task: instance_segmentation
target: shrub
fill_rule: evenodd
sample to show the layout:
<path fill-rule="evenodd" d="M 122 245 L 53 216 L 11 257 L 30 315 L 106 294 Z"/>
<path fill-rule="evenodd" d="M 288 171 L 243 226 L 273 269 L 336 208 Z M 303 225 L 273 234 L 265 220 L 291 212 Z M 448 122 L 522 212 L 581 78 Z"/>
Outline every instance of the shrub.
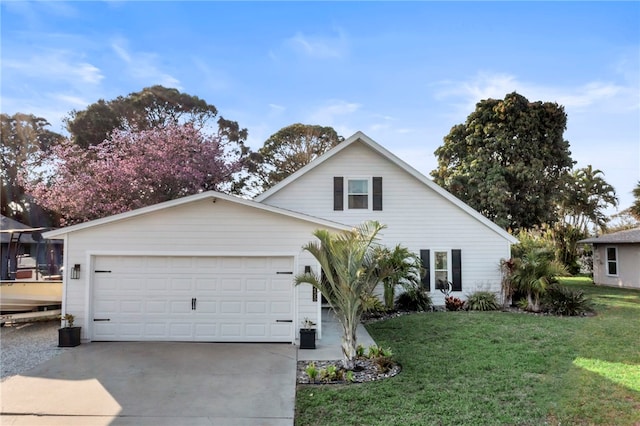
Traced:
<path fill-rule="evenodd" d="M 548 287 L 547 291 L 543 299 L 543 310 L 555 315 L 572 316 L 582 315 L 586 313 L 593 312 L 593 305 L 592 301 L 582 290 L 574 289 L 558 285 L 553 285 Z"/>
<path fill-rule="evenodd" d="M 464 307 L 465 302 L 463 301 L 459 298 L 451 296 L 447 296 L 446 298 L 445 296 L 445 306 L 447 311 L 455 311 L 462 310 Z"/>
<path fill-rule="evenodd" d="M 382 373 L 386 373 L 392 369 L 394 365 L 394 363 L 391 357 L 381 356 L 378 357 L 374 359 L 374 360 L 377 365 L 378 370 Z"/>
<path fill-rule="evenodd" d="M 343 374 L 344 374 L 343 370 L 334 365 L 328 365 L 325 369 L 321 369 L 319 373 L 320 379 L 326 382 L 338 381 L 343 379 Z"/>
<path fill-rule="evenodd" d="M 381 356 L 381 348 L 380 348 L 376 345 L 371 345 L 368 349 L 368 355 L 367 355 L 369 359 L 377 358 L 377 357 Z"/>
<path fill-rule="evenodd" d="M 426 292 L 419 288 L 411 288 L 399 295 L 396 300 L 395 305 L 398 310 L 415 311 L 425 311 L 430 310 L 432 303 L 430 295 Z"/>
<path fill-rule="evenodd" d="M 381 300 L 377 296 L 371 295 L 363 298 L 363 302 L 364 312 L 370 314 L 374 314 L 383 313 L 387 311 L 387 309 Z"/>
<path fill-rule="evenodd" d="M 306 367 L 305 371 L 307 374 L 311 382 L 315 383 L 315 381 L 318 376 L 319 372 L 317 368 L 313 362 Z"/>
<path fill-rule="evenodd" d="M 466 303 L 466 307 L 468 310 L 483 311 L 492 311 L 500 309 L 500 305 L 498 301 L 495 293 L 487 291 L 476 291 L 467 297 Z"/>
<path fill-rule="evenodd" d="M 345 380 L 350 383 L 353 383 L 354 381 L 354 372 L 350 370 L 345 373 Z"/>

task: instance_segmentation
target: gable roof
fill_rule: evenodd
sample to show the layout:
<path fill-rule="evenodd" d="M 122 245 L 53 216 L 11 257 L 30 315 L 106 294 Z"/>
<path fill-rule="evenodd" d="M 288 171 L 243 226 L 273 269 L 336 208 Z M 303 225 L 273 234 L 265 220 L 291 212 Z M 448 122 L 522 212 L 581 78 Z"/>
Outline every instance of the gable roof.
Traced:
<path fill-rule="evenodd" d="M 281 190 L 300 177 L 337 155 L 343 150 L 352 145 L 359 142 L 364 144 L 399 167 L 438 194 L 471 216 L 475 219 L 495 232 L 513 244 L 519 243 L 516 238 L 471 207 L 435 183 L 430 179 L 405 162 L 360 131 L 359 131 L 324 154 L 306 165 L 253 199 L 260 203 Z"/>
<path fill-rule="evenodd" d="M 603 235 L 596 237 L 586 239 L 579 241 L 580 243 L 601 244 L 640 244 L 640 228 L 634 228 L 636 229 L 625 230 Z"/>
<path fill-rule="evenodd" d="M 279 214 L 290 217 L 324 226 L 342 230 L 350 230 L 350 226 L 300 213 L 268 205 L 226 194 L 221 193 L 214 191 L 205 192 L 168 201 L 122 213 L 50 231 L 43 234 L 44 238 L 57 239 L 61 239 L 67 234 L 81 230 L 112 223 L 148 214 L 154 212 L 208 199 L 216 200 L 219 199 L 273 213 Z"/>

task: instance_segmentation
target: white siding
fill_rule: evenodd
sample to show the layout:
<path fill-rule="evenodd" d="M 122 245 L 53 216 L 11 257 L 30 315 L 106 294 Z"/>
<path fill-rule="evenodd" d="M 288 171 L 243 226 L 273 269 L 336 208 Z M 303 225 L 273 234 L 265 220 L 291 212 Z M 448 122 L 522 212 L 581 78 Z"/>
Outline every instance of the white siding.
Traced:
<path fill-rule="evenodd" d="M 506 239 L 402 169 L 362 143 L 354 143 L 330 159 L 319 165 L 264 200 L 263 203 L 355 226 L 364 221 L 374 219 L 387 226 L 382 235 L 382 242 L 389 247 L 400 243 L 418 254 L 420 249 L 441 250 L 462 249 L 462 292 L 454 295 L 462 297 L 478 289 L 500 292 L 499 260 L 510 257 L 510 244 Z M 383 177 L 383 211 L 348 210 L 333 211 L 333 176 L 353 177 L 378 176 Z M 434 288 L 432 279 L 432 295 L 436 304 L 444 304 L 444 296 Z"/>
<path fill-rule="evenodd" d="M 82 272 L 79 280 L 71 280 L 66 277 L 65 311 L 76 315 L 78 324 L 83 326 L 83 339 L 90 337 L 90 302 L 92 298 L 89 280 L 92 260 L 96 255 L 231 256 L 235 255 L 276 256 L 295 256 L 295 273 L 303 273 L 305 265 L 315 265 L 315 260 L 307 253 L 302 251 L 302 246 L 313 239 L 312 233 L 319 225 L 309 222 L 219 199 L 214 203 L 212 199 L 204 199 L 115 222 L 74 231 L 67 235 L 65 265 L 81 264 Z M 299 299 L 298 307 L 301 313 L 294 319 L 295 329 L 299 328 L 297 323 L 306 316 L 317 322 L 317 306 L 311 302 L 311 289 L 307 284 L 296 289 Z"/>
<path fill-rule="evenodd" d="M 608 286 L 630 288 L 640 288 L 640 244 L 599 244 L 594 247 L 594 261 L 593 266 L 594 280 L 595 284 Z M 607 247 L 617 247 L 617 253 L 618 257 L 617 266 L 618 272 L 617 276 L 608 275 L 606 252 Z"/>

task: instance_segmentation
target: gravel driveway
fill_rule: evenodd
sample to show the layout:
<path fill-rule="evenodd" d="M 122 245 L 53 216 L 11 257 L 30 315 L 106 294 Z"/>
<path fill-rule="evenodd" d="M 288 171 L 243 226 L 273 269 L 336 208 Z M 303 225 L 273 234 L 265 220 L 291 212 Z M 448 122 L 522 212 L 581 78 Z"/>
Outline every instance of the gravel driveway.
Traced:
<path fill-rule="evenodd" d="M 4 381 L 8 377 L 22 373 L 64 352 L 67 348 L 57 348 L 58 338 L 57 331 L 60 326 L 59 320 L 23 323 L 12 326 L 5 326 L 0 328 L 0 358 L 1 372 L 0 381 Z"/>

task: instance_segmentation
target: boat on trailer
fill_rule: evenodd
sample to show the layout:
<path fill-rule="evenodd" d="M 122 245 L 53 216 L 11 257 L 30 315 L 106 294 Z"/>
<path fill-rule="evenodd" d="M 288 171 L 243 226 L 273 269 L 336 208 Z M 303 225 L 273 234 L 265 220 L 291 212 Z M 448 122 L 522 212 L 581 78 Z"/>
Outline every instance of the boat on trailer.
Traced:
<path fill-rule="evenodd" d="M 41 240 L 40 232 L 45 228 L 27 228 L 23 229 L 4 229 L 0 232 L 10 234 L 7 259 L 8 265 L 8 279 L 0 280 L 0 325 L 10 322 L 18 322 L 59 317 L 61 308 L 63 288 L 62 275 L 58 274 L 62 270 L 56 265 L 51 263 L 52 259 L 44 265 L 38 265 L 37 259 L 25 254 L 18 254 L 21 237 L 25 234 L 31 234 L 32 238 L 40 244 Z"/>

